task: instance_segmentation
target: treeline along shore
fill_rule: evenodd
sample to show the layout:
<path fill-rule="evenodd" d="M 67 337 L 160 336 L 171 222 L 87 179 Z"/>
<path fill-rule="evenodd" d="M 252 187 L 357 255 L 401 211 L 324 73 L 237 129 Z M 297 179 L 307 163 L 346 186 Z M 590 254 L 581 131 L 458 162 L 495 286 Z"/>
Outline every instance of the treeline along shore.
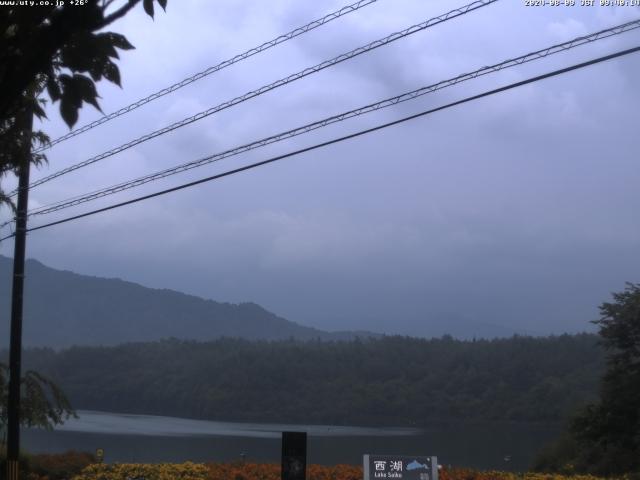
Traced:
<path fill-rule="evenodd" d="M 172 339 L 146 343 L 132 343 L 109 347 L 73 347 L 58 351 L 44 348 L 26 349 L 24 366 L 51 377 L 65 392 L 76 409 L 162 415 L 225 421 L 310 423 L 316 424 L 422 426 L 435 421 L 488 421 L 563 422 L 578 407 L 597 397 L 599 380 L 604 369 L 604 357 L 595 335 L 579 334 L 541 338 L 519 337 L 492 340 L 460 341 L 447 336 L 437 339 L 398 337 L 337 342 L 309 341 L 251 341 L 227 338 L 208 342 L 185 341 Z"/>

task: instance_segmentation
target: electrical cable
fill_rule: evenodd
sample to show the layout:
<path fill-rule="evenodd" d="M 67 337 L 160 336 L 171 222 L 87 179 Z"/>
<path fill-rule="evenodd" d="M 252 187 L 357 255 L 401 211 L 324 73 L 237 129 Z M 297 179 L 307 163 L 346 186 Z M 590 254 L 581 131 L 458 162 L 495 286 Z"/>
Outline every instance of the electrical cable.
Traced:
<path fill-rule="evenodd" d="M 48 145 L 39 149 L 34 153 L 39 153 L 59 143 L 88 131 L 111 120 L 130 112 L 144 105 L 186 86 L 223 69 L 310 31 L 343 16 L 358 10 L 377 1 L 378 0 L 360 0 L 330 13 L 303 26 L 294 29 L 286 33 L 213 66 L 184 79 L 135 102 L 51 141 Z"/>
<path fill-rule="evenodd" d="M 603 30 L 533 52 L 467 73 L 424 87 L 349 111 L 345 112 L 237 147 L 160 171 L 98 190 L 42 206 L 29 212 L 29 216 L 43 215 L 71 207 L 136 187 L 157 180 L 271 144 L 319 129 L 332 124 L 415 99 L 426 94 L 434 92 L 480 76 L 499 71 L 533 61 L 589 43 L 640 28 L 640 19 Z"/>
<path fill-rule="evenodd" d="M 30 183 L 30 189 L 76 170 L 100 161 L 147 141 L 207 117 L 213 114 L 234 106 L 253 98 L 345 61 L 433 26 L 461 16 L 498 1 L 499 0 L 477 0 L 471 3 L 420 23 L 345 53 L 331 59 L 288 76 L 237 97 L 177 122 L 133 140 L 95 156 Z M 18 192 L 14 190 L 9 196 L 15 196 Z"/>
<path fill-rule="evenodd" d="M 27 232 L 34 231 L 58 225 L 139 202 L 215 180 L 301 154 L 358 137 L 450 108 L 519 87 L 563 74 L 627 55 L 640 51 L 640 46 L 624 50 L 540 75 L 516 82 L 453 102 L 442 106 L 431 109 L 370 128 L 291 152 L 211 176 L 122 202 L 27 229 Z M 0 238 L 0 241 L 13 237 L 13 235 Z"/>

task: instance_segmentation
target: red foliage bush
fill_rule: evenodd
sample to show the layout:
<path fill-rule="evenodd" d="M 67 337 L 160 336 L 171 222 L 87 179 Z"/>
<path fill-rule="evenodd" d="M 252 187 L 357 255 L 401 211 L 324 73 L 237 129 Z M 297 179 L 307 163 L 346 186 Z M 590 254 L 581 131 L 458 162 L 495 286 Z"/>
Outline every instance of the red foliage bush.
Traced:
<path fill-rule="evenodd" d="M 67 480 L 78 474 L 87 466 L 97 461 L 94 455 L 86 452 L 69 451 L 61 454 L 43 454 L 29 455 L 27 458 L 27 465 L 26 470 L 28 473 L 27 478 L 30 480 Z"/>

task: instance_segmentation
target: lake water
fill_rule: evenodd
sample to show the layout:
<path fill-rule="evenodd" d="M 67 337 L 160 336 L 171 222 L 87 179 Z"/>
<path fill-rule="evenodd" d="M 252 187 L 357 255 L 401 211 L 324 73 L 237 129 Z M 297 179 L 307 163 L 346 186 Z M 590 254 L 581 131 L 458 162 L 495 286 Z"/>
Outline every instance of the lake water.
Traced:
<path fill-rule="evenodd" d="M 524 470 L 529 466 L 537 451 L 560 432 L 560 426 L 504 423 L 442 423 L 423 429 L 350 427 L 338 426 L 229 423 L 154 416 L 78 411 L 79 418 L 70 420 L 53 431 L 27 429 L 22 432 L 23 447 L 30 452 L 55 453 L 69 450 L 94 451 L 98 448 L 104 449 L 106 462 L 237 461 L 245 454 L 247 461 L 280 463 L 280 436 L 282 431 L 306 431 L 308 435 L 308 462 L 320 464 L 362 464 L 362 454 L 437 455 L 441 464 L 488 469 Z"/>

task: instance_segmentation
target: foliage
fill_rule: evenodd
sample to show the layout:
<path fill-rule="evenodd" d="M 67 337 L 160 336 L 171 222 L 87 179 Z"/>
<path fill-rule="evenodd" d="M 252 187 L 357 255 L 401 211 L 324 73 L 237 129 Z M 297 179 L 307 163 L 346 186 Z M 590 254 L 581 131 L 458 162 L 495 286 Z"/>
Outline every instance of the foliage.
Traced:
<path fill-rule="evenodd" d="M 281 476 L 281 466 L 274 464 L 238 463 L 213 463 L 208 465 L 209 470 L 207 480 L 225 480 L 229 479 L 242 480 L 280 480 Z M 361 480 L 363 475 L 361 467 L 350 465 L 340 465 L 328 466 L 311 464 L 307 466 L 307 479 L 312 480 Z"/>
<path fill-rule="evenodd" d="M 86 452 L 69 451 L 61 454 L 46 454 L 28 455 L 24 472 L 28 472 L 28 480 L 67 480 L 80 473 L 91 464 L 95 464 L 97 460 L 94 455 Z"/>
<path fill-rule="evenodd" d="M 600 308 L 602 315 L 601 319 L 595 322 L 600 328 L 599 333 L 602 338 L 602 344 L 607 351 L 606 372 L 602 380 L 599 403 L 589 406 L 574 419 L 572 429 L 581 448 L 581 454 L 589 470 L 600 473 L 618 473 L 632 471 L 640 471 L 640 285 L 629 284 L 624 292 L 613 294 L 614 303 L 603 303 Z"/>
<path fill-rule="evenodd" d="M 539 472 L 550 472 L 568 475 L 574 474 L 576 470 L 576 466 L 572 463 L 579 454 L 579 447 L 574 437 L 568 433 L 564 432 L 559 438 L 542 449 L 537 455 L 532 466 L 532 470 Z"/>
<path fill-rule="evenodd" d="M 29 454 L 21 453 L 19 461 L 20 465 L 20 478 L 26 480 L 69 480 L 74 476 L 79 474 L 90 465 L 96 463 L 96 458 L 91 454 L 84 452 L 69 451 L 61 454 Z M 0 472 L 6 472 L 6 452 L 0 446 Z"/>
<path fill-rule="evenodd" d="M 59 387 L 48 378 L 34 371 L 27 371 L 21 380 L 21 401 L 20 422 L 22 426 L 29 427 L 51 428 L 55 425 L 63 423 L 67 419 L 75 414 L 68 399 Z M 0 362 L 0 433 L 6 428 L 7 416 L 8 386 L 8 366 Z"/>
<path fill-rule="evenodd" d="M 595 322 L 600 328 L 601 343 L 606 351 L 606 370 L 601 383 L 599 402 L 587 406 L 577 413 L 572 420 L 568 437 L 549 449 L 545 454 L 548 462 L 572 465 L 575 471 L 609 475 L 640 471 L 640 284 L 629 284 L 623 292 L 613 294 L 614 302 L 604 302 L 600 308 L 602 317 Z M 542 458 L 541 467 L 546 462 Z"/>
<path fill-rule="evenodd" d="M 0 39 L 0 87 L 3 94 L 0 104 L 0 119 L 9 118 L 16 113 L 16 102 L 37 79 L 44 84 L 52 101 L 60 101 L 61 116 L 70 127 L 77 121 L 78 112 L 84 101 L 99 109 L 98 97 L 94 82 L 104 79 L 120 85 L 120 73 L 113 59 L 118 59 L 117 49 L 126 50 L 134 48 L 123 35 L 101 30 L 128 13 L 140 0 L 129 0 L 117 9 L 109 10 L 114 1 L 89 0 L 81 8 L 68 2 L 61 6 L 37 6 L 6 8 L 0 9 L 0 31 L 4 32 Z M 152 18 L 154 14 L 154 0 L 144 0 L 143 7 Z M 167 0 L 155 0 L 162 8 L 166 8 Z M 44 115 L 43 111 L 36 106 L 36 114 Z"/>
<path fill-rule="evenodd" d="M 29 151 L 45 145 L 49 140 L 48 136 L 40 131 L 32 132 L 28 126 L 30 122 L 27 117 L 29 111 L 34 111 L 36 115 L 41 116 L 43 100 L 36 100 L 34 95 L 41 87 L 37 81 L 31 92 L 22 96 L 18 106 L 19 114 L 6 118 L 0 118 L 0 178 L 8 173 L 16 170 L 20 161 Z M 32 164 L 39 165 L 46 161 L 45 155 L 39 153 L 31 155 Z M 5 204 L 13 208 L 15 208 L 10 198 L 0 189 L 0 205 Z"/>
<path fill-rule="evenodd" d="M 124 480 L 132 478 L 144 478 L 148 480 L 163 480 L 171 478 L 197 480 L 280 480 L 280 466 L 275 464 L 235 463 L 215 463 L 206 465 L 200 464 L 187 463 L 183 464 L 165 464 L 153 465 L 137 464 L 91 465 L 72 480 Z M 440 470 L 439 474 L 440 480 L 599 480 L 598 477 L 587 475 L 568 475 L 529 473 L 519 473 L 492 471 L 485 472 L 458 468 Z M 362 467 L 350 465 L 337 465 L 333 466 L 309 465 L 307 471 L 307 479 L 312 480 L 359 480 L 363 477 Z M 618 480 L 631 480 L 631 477 L 617 477 Z"/>
<path fill-rule="evenodd" d="M 74 480 L 127 480 L 134 479 L 157 480 L 206 480 L 208 477 L 208 468 L 203 464 L 199 464 L 187 462 L 182 464 L 97 464 L 91 465 L 86 468 L 78 475 L 74 477 Z"/>
<path fill-rule="evenodd" d="M 70 128 L 77 122 L 79 110 L 85 102 L 100 110 L 95 82 L 103 79 L 121 85 L 120 73 L 115 61 L 118 57 L 117 49 L 126 50 L 134 48 L 122 34 L 102 31 L 105 27 L 124 16 L 141 1 L 147 14 L 154 17 L 154 0 L 128 0 L 116 8 L 112 8 L 114 0 L 88 0 L 80 6 L 67 2 L 55 7 L 53 2 L 35 2 L 51 4 L 50 6 L 34 5 L 5 6 L 0 11 L 0 116 L 0 176 L 17 169 L 25 144 L 39 145 L 48 141 L 48 137 L 42 132 L 32 134 L 29 117 L 32 111 L 38 118 L 44 118 L 43 99 L 36 99 L 45 89 L 52 102 L 60 102 L 60 114 Z M 44 155 L 35 155 L 34 162 L 39 163 L 45 160 Z M 164 10 L 168 0 L 155 0 Z M 0 200 L 11 204 L 6 196 L 0 191 Z"/>
<path fill-rule="evenodd" d="M 172 340 L 107 347 L 76 347 L 60 351 L 41 349 L 25 351 L 24 363 L 52 377 L 68 394 L 76 407 L 82 409 L 238 421 L 319 423 L 323 424 L 420 426 L 429 422 L 464 420 L 560 422 L 582 403 L 594 399 L 603 359 L 593 353 L 597 338 L 591 334 L 559 337 L 466 341 L 388 337 L 377 340 L 346 342 L 247 341 L 227 338 L 205 343 Z"/>
<path fill-rule="evenodd" d="M 600 477 L 589 475 L 539 473 L 531 472 L 520 473 L 493 471 L 477 471 L 468 469 L 456 468 L 451 469 L 443 469 L 439 475 L 440 480 L 599 480 Z M 632 480 L 632 477 L 626 476 L 621 476 L 617 477 L 609 477 L 609 480 Z"/>

